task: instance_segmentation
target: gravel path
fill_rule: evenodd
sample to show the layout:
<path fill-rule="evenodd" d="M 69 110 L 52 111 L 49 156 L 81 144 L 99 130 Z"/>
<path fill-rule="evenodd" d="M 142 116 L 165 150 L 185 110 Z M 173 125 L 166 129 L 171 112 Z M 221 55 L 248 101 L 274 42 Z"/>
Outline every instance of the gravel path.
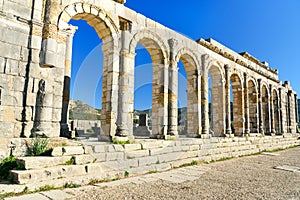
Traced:
<path fill-rule="evenodd" d="M 300 167 L 300 147 L 274 153 L 274 155 L 268 155 L 264 154 L 253 156 L 233 159 L 204 165 L 209 170 L 205 170 L 205 173 L 198 175 L 195 180 L 179 183 L 169 182 L 165 180 L 159 180 L 160 172 L 151 176 L 156 176 L 157 180 L 146 183 L 129 183 L 117 186 L 109 187 L 89 187 L 82 189 L 73 190 L 77 198 L 72 199 L 115 199 L 119 200 L 124 199 L 211 199 L 282 199 L 300 199 L 300 171 L 296 172 L 274 169 L 274 167 L 281 166 Z M 169 172 L 176 174 L 176 169 Z"/>

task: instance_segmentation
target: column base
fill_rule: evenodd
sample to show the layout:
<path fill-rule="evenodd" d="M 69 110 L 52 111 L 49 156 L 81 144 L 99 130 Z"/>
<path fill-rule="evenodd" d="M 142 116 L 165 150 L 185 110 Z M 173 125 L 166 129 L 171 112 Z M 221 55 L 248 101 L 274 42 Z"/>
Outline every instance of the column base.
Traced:
<path fill-rule="evenodd" d="M 210 139 L 212 137 L 211 134 L 202 134 L 198 136 L 201 138 L 204 139 Z"/>
<path fill-rule="evenodd" d="M 234 138 L 236 136 L 232 133 L 228 134 L 226 134 L 224 135 L 228 138 Z"/>
<path fill-rule="evenodd" d="M 178 137 L 178 135 L 167 135 L 163 138 L 166 140 L 176 140 Z"/>

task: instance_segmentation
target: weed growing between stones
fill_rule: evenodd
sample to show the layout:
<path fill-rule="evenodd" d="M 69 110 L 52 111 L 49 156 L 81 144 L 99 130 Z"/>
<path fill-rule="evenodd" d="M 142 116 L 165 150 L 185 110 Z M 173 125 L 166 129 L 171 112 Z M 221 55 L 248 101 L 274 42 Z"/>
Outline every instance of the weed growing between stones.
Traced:
<path fill-rule="evenodd" d="M 64 186 L 64 188 L 77 188 L 82 186 L 80 184 L 70 183 L 66 183 Z"/>
<path fill-rule="evenodd" d="M 124 172 L 124 176 L 125 178 L 129 177 L 129 172 L 127 171 Z"/>
<path fill-rule="evenodd" d="M 69 165 L 74 165 L 75 163 L 75 158 L 73 157 L 71 157 L 70 160 L 69 160 L 64 164 Z"/>
<path fill-rule="evenodd" d="M 111 143 L 115 144 L 119 144 L 123 145 L 126 144 L 130 144 L 130 141 L 129 140 L 125 141 L 112 140 L 114 141 Z"/>
<path fill-rule="evenodd" d="M 43 138 L 43 139 L 39 137 L 36 137 L 34 141 L 32 143 L 31 147 L 29 148 L 29 152 L 31 156 L 50 156 L 52 151 L 52 149 L 47 149 L 48 144 L 48 140 L 47 138 Z"/>
<path fill-rule="evenodd" d="M 19 163 L 16 162 L 16 157 L 14 156 L 10 156 L 6 158 L 0 163 L 0 180 L 11 181 L 9 182 L 13 181 L 11 180 L 12 178 L 9 172 L 11 170 L 15 170 L 13 169 L 20 170 L 24 170 L 25 168 L 23 164 Z"/>

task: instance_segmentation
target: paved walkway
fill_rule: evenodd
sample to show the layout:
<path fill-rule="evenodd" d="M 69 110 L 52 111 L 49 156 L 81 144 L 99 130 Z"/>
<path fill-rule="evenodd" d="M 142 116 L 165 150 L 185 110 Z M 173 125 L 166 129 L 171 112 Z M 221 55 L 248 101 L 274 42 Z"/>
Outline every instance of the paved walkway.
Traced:
<path fill-rule="evenodd" d="M 43 192 L 15 197 L 5 198 L 8 200 L 39 199 L 43 200 L 76 199 L 160 199 L 234 199 L 300 199 L 300 147 L 296 148 L 274 153 L 264 153 L 260 155 L 233 159 L 204 165 L 192 166 L 180 168 L 165 172 L 151 174 L 114 181 L 76 188 Z"/>

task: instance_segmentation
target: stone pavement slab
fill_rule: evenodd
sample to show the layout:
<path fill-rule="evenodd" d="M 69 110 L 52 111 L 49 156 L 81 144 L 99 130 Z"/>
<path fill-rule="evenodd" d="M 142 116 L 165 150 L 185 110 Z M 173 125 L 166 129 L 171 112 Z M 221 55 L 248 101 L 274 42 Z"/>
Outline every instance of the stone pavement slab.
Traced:
<path fill-rule="evenodd" d="M 274 169 L 278 169 L 286 171 L 295 172 L 299 172 L 300 174 L 300 167 L 294 166 L 290 166 L 285 165 L 281 166 L 274 167 L 276 168 Z"/>
<path fill-rule="evenodd" d="M 53 191 L 40 192 L 40 194 L 45 195 L 43 196 L 47 197 L 52 200 L 62 200 L 67 199 L 73 197 L 73 195 L 71 195 L 61 190 L 51 190 Z"/>
<path fill-rule="evenodd" d="M 43 195 L 39 193 L 34 193 L 36 194 L 29 194 L 21 196 L 13 197 L 6 198 L 3 200 L 49 200 L 49 198 L 48 198 Z"/>

